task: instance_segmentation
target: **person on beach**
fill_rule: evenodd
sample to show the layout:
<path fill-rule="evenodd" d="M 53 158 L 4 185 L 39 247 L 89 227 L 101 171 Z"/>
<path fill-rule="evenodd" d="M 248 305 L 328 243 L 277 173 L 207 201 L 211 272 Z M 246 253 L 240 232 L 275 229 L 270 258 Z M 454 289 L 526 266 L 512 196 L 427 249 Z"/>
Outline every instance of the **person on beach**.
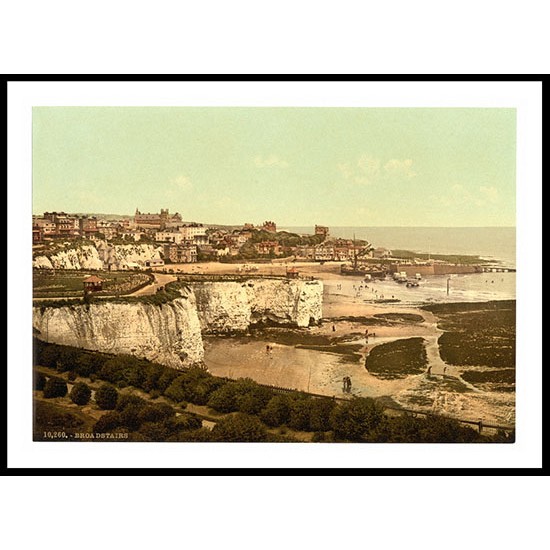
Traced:
<path fill-rule="evenodd" d="M 336 328 L 334 324 L 332 326 L 332 331 L 335 332 Z"/>

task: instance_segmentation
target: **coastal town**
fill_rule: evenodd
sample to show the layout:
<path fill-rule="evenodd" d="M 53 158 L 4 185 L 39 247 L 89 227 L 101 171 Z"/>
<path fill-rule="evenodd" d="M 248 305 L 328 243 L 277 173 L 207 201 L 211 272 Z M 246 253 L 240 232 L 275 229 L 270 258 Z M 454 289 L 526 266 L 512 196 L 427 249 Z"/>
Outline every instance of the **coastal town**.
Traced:
<path fill-rule="evenodd" d="M 180 213 L 170 214 L 169 209 L 161 209 L 160 213 L 142 213 L 137 208 L 134 216 L 115 219 L 79 214 L 68 214 L 64 212 L 46 212 L 40 216 L 33 216 L 33 245 L 41 245 L 53 240 L 68 240 L 87 239 L 93 241 L 102 240 L 115 243 L 154 243 L 162 248 L 162 259 L 156 263 L 194 263 L 201 260 L 220 261 L 231 259 L 267 259 L 293 256 L 299 259 L 319 261 L 348 261 L 353 259 L 354 255 L 374 257 L 387 257 L 392 254 L 386 249 L 375 249 L 368 243 L 355 244 L 352 240 L 330 238 L 329 227 L 316 224 L 313 235 L 296 235 L 277 230 L 276 222 L 266 221 L 262 224 L 245 223 L 240 227 L 233 227 L 210 225 L 194 222 L 183 222 Z"/>
<path fill-rule="evenodd" d="M 315 225 L 311 234 L 298 234 L 278 229 L 275 221 L 265 221 L 260 224 L 245 223 L 241 226 L 226 226 L 183 221 L 180 213 L 171 214 L 168 208 L 156 213 L 142 213 L 137 207 L 134 216 L 71 214 L 63 212 L 47 212 L 32 217 L 33 255 L 39 256 L 53 246 L 101 243 L 106 246 L 136 244 L 153 245 L 155 253 L 150 257 L 137 258 L 115 264 L 106 258 L 101 269 L 136 270 L 162 268 L 171 264 L 193 264 L 201 262 L 237 263 L 241 262 L 273 263 L 318 262 L 340 262 L 340 272 L 344 275 L 359 275 L 367 279 L 391 276 L 397 281 L 413 285 L 423 276 L 510 270 L 489 265 L 478 258 L 462 257 L 449 262 L 449 258 L 418 254 L 413 254 L 409 251 L 395 251 L 376 246 L 364 240 L 331 237 L 329 226 Z M 289 276 L 297 276 L 297 270 L 288 270 Z M 49 267 L 40 263 L 34 267 Z"/>
<path fill-rule="evenodd" d="M 137 208 L 133 216 L 98 215 L 49 212 L 33 217 L 33 325 L 36 338 L 51 344 L 144 358 L 180 371 L 199 365 L 213 375 L 233 379 L 247 378 L 268 386 L 348 399 L 352 396 L 383 400 L 386 406 L 413 410 L 417 414 L 436 411 L 471 423 L 507 427 L 513 422 L 513 335 L 505 334 L 513 321 L 513 282 L 516 270 L 477 256 L 433 254 L 379 247 L 365 240 L 333 237 L 327 225 L 315 225 L 309 233 L 296 233 L 278 227 L 275 221 L 234 226 L 184 221 L 182 215 L 166 208 L 157 213 L 143 213 Z M 467 326 L 469 340 L 482 342 L 476 355 L 461 352 Z"/>
<path fill-rule="evenodd" d="M 33 440 L 118 438 L 130 441 L 227 442 L 514 442 L 516 416 L 516 266 L 513 163 L 494 175 L 494 167 L 502 167 L 502 128 L 513 138 L 514 119 L 504 112 L 494 121 L 444 110 L 424 112 L 329 109 L 104 109 L 33 108 L 32 319 L 33 357 Z M 477 132 L 488 125 L 494 130 L 494 154 L 486 153 L 488 137 Z M 474 127 L 456 137 L 453 130 L 476 119 Z M 471 163 L 471 150 L 484 150 L 482 162 Z"/>

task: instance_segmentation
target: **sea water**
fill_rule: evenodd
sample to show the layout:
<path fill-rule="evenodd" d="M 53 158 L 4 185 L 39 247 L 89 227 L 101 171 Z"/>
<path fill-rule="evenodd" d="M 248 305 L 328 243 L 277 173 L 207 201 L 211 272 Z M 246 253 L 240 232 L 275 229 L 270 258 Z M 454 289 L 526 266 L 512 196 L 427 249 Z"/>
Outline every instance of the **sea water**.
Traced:
<path fill-rule="evenodd" d="M 342 279 L 325 281 L 326 292 L 351 297 L 357 302 L 379 303 L 383 305 L 385 300 L 399 300 L 402 305 L 412 304 L 455 302 L 474 302 L 498 300 L 513 300 L 516 296 L 516 273 L 481 273 L 447 276 L 428 276 L 419 281 L 419 287 L 408 287 L 402 283 L 398 283 L 389 277 L 384 280 L 375 280 L 365 282 L 357 277 L 350 277 L 342 282 Z"/>
<path fill-rule="evenodd" d="M 365 240 L 375 247 L 382 247 L 391 250 L 409 250 L 421 253 L 442 254 L 475 255 L 499 264 L 503 267 L 516 268 L 516 232 L 515 227 L 330 227 L 330 237 Z M 463 302 L 516 299 L 516 274 L 509 272 L 495 273 L 491 272 L 448 276 L 424 276 L 418 287 L 407 287 L 390 279 L 367 283 L 368 288 L 360 288 L 360 279 L 354 276 L 337 292 L 363 300 L 399 299 L 402 303 L 451 302 Z M 314 227 L 289 227 L 280 229 L 302 234 L 314 234 Z M 339 285 L 342 281 L 328 281 L 329 285 Z"/>
<path fill-rule="evenodd" d="M 376 248 L 381 247 L 393 250 L 409 250 L 422 253 L 443 254 L 478 255 L 485 259 L 497 261 L 508 267 L 516 267 L 516 227 L 353 227 L 330 227 L 330 237 L 365 240 Z M 285 230 L 300 234 L 314 234 L 314 227 L 283 227 L 278 230 Z"/>

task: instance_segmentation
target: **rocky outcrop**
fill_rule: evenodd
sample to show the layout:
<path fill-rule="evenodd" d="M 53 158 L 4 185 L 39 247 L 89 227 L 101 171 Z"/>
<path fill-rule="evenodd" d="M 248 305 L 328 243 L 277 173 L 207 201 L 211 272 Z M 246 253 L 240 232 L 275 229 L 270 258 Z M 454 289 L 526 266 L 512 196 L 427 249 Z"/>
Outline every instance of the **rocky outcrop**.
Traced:
<path fill-rule="evenodd" d="M 194 284 L 193 289 L 196 295 L 199 319 L 204 333 L 247 331 L 251 325 L 271 323 L 304 327 L 308 326 L 322 317 L 322 299 L 323 287 L 321 281 L 251 279 L 243 282 L 218 282 Z"/>
<path fill-rule="evenodd" d="M 33 261 L 33 267 L 48 269 L 66 269 L 70 270 L 91 269 L 100 270 L 105 269 L 124 270 L 145 266 L 146 261 L 161 258 L 161 248 L 151 244 L 111 244 L 104 241 L 98 241 L 93 244 L 76 246 L 72 245 L 47 255 L 37 255 Z"/>
<path fill-rule="evenodd" d="M 225 333 L 247 331 L 253 324 L 272 323 L 302 327 L 306 327 L 322 318 L 322 304 L 323 286 L 321 281 L 250 279 L 243 282 L 227 282 L 195 283 L 180 292 L 182 296 L 164 304 L 158 305 L 135 302 L 118 302 L 97 300 L 93 303 L 58 307 L 35 307 L 33 311 L 33 326 L 38 337 L 45 341 L 115 354 L 125 353 L 143 357 L 176 368 L 182 368 L 202 361 L 204 352 L 201 333 Z"/>

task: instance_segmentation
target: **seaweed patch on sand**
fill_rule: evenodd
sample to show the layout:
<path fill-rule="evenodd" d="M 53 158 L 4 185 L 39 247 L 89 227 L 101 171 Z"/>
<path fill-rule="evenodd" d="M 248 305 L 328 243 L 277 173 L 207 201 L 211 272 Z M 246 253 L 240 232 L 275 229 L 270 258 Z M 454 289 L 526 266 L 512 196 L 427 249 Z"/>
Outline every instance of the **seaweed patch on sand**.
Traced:
<path fill-rule="evenodd" d="M 425 371 L 427 366 L 427 358 L 424 339 L 420 337 L 412 337 L 378 345 L 374 347 L 366 358 L 366 367 L 369 373 L 383 379 L 389 379 L 404 378 L 411 375 L 418 375 Z"/>
<path fill-rule="evenodd" d="M 501 301 L 497 302 L 441 304 L 424 307 L 438 317 L 438 328 L 444 331 L 438 341 L 441 358 L 449 364 L 461 367 L 461 375 L 464 380 L 486 391 L 513 391 L 515 387 L 516 308 L 516 301 Z"/>

